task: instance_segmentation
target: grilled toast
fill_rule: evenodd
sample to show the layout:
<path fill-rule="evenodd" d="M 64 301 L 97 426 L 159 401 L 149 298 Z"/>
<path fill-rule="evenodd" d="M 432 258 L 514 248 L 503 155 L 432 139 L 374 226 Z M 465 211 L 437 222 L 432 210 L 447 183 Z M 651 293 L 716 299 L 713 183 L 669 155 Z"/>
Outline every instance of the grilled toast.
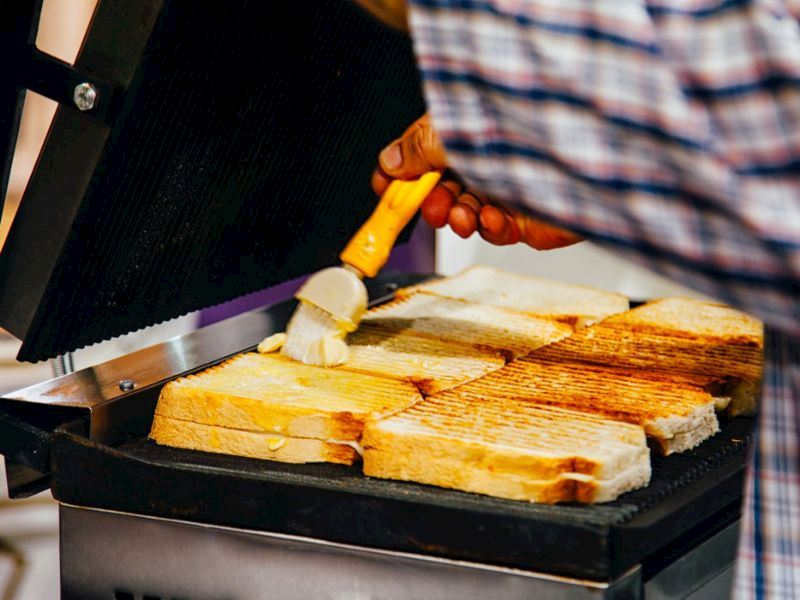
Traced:
<path fill-rule="evenodd" d="M 398 296 L 406 296 L 418 291 L 502 308 L 531 315 L 554 319 L 579 328 L 629 309 L 629 301 L 625 296 L 588 287 L 523 275 L 484 266 L 474 266 L 454 276 L 398 290 Z"/>
<path fill-rule="evenodd" d="M 477 347 L 500 353 L 510 360 L 526 354 L 530 351 L 568 336 L 574 331 L 570 326 L 553 320 L 535 317 L 504 309 L 425 293 L 418 293 L 398 299 L 370 310 L 363 318 L 362 323 L 374 326 Z"/>
<path fill-rule="evenodd" d="M 321 441 L 327 444 L 338 442 L 352 442 L 360 439 L 363 424 L 369 415 L 391 413 L 422 399 L 413 384 L 380 377 L 305 365 L 275 354 L 248 353 L 237 356 L 217 366 L 196 374 L 174 380 L 164 387 L 159 398 L 151 438 L 157 442 L 172 445 L 219 451 L 211 442 L 216 438 L 224 448 L 256 448 L 264 445 L 253 436 L 244 436 L 233 431 L 266 434 L 266 444 L 277 435 Z M 314 450 L 304 456 L 326 456 L 332 452 L 330 447 L 317 444 Z M 191 423 L 231 430 L 225 435 L 214 437 L 211 430 L 192 426 Z M 295 457 L 303 455 L 294 451 L 300 442 L 292 442 L 284 452 L 275 454 L 276 459 L 293 452 Z M 177 434 L 178 424 L 172 421 L 177 421 L 195 438 L 190 447 L 187 437 Z M 351 454 L 337 447 L 336 452 Z"/>
<path fill-rule="evenodd" d="M 762 374 L 763 352 L 763 330 L 760 322 L 725 306 L 682 298 L 669 298 L 649 303 L 623 314 L 612 316 L 600 323 L 534 352 L 535 356 L 548 357 L 552 360 L 579 361 L 589 363 L 658 371 L 667 376 L 705 380 L 704 387 L 724 405 L 729 416 L 754 414 Z"/>
<path fill-rule="evenodd" d="M 675 382 L 657 373 L 547 359 L 534 354 L 508 364 L 504 369 L 454 390 L 452 394 L 477 401 L 490 397 L 499 401 L 522 401 L 541 406 L 555 406 L 594 414 L 610 419 L 641 425 L 662 454 L 681 452 L 695 446 L 719 430 L 713 398 L 700 388 L 684 382 Z"/>
<path fill-rule="evenodd" d="M 348 360 L 334 370 L 344 370 L 375 375 L 412 383 L 426 396 L 473 380 L 502 367 L 506 361 L 501 353 L 467 343 L 453 343 L 438 339 L 417 336 L 409 332 L 379 327 L 367 322 L 347 338 L 350 355 Z"/>
<path fill-rule="evenodd" d="M 576 501 L 585 503 L 610 501 L 627 491 L 646 485 L 650 477 L 649 453 L 642 427 L 566 409 L 536 405 L 527 402 L 463 396 L 454 390 L 427 399 L 391 416 L 369 419 L 364 431 L 364 473 L 369 476 L 411 481 L 512 499 L 546 503 Z"/>
<path fill-rule="evenodd" d="M 666 335 L 695 339 L 708 343 L 745 346 L 763 347 L 763 325 L 760 321 L 726 305 L 687 298 L 671 297 L 651 301 L 627 312 L 612 316 L 605 320 L 604 325 L 621 328 L 631 331 Z"/>

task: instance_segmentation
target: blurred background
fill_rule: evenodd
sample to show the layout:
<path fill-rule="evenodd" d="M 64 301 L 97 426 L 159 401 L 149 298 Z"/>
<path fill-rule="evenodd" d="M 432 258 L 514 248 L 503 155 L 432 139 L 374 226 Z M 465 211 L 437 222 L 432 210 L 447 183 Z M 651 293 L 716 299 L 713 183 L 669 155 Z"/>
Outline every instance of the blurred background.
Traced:
<path fill-rule="evenodd" d="M 446 231 L 433 233 L 423 224 L 418 227 L 409 246 L 398 251 L 393 259 L 394 268 L 453 274 L 473 264 L 482 263 L 520 272 L 595 286 L 624 293 L 633 298 L 646 298 L 664 295 L 697 295 L 587 243 L 561 250 L 538 253 L 522 247 L 493 247 L 476 237 L 465 241 Z M 0 600 L 48 600 L 58 598 L 58 520 L 56 506 L 48 492 L 23 501 L 8 501 L 3 474 L 0 492 Z M 188 332 L 201 325 L 286 297 L 292 293 L 296 284 L 290 283 L 276 289 L 256 294 L 198 314 L 193 314 L 78 351 L 74 355 L 75 369 L 81 369 Z M 3 244 L 56 109 L 56 103 L 28 91 L 9 186 L 0 221 L 0 249 Z M 97 0 L 45 0 L 37 41 L 39 48 L 65 61 L 74 62 Z M 21 364 L 14 360 L 20 343 L 0 329 L 0 394 L 52 378 L 51 364 Z"/>

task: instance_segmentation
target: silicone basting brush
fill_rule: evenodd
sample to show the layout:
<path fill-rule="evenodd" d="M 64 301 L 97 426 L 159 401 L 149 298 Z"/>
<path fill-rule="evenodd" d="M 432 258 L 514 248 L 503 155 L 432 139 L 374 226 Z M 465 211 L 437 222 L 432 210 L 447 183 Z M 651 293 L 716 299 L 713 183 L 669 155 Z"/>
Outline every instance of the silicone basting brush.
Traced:
<path fill-rule="evenodd" d="M 348 357 L 348 349 L 344 338 L 357 328 L 367 307 L 368 297 L 363 278 L 375 276 L 386 263 L 399 234 L 419 209 L 422 203 L 439 181 L 441 173 L 431 172 L 414 181 L 395 180 L 387 188 L 373 213 L 353 237 L 340 255 L 342 266 L 324 269 L 311 276 L 294 296 L 301 301 L 287 327 L 287 339 L 281 351 L 286 356 L 308 364 L 332 366 L 345 362 Z"/>

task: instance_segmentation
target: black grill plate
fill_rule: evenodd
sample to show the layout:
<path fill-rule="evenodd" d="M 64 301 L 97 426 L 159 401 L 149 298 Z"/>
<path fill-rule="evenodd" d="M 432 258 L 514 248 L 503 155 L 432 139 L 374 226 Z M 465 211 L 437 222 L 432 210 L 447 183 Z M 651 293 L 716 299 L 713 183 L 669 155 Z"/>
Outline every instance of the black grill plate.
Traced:
<path fill-rule="evenodd" d="M 682 536 L 715 529 L 737 514 L 741 500 L 745 458 L 751 437 L 752 420 L 740 418 L 723 424 L 721 432 L 691 452 L 666 458 L 653 456 L 653 480 L 647 488 L 629 493 L 614 502 L 595 506 L 567 505 L 551 506 L 508 501 L 416 484 L 365 478 L 357 466 L 319 465 L 292 465 L 163 447 L 138 437 L 113 448 L 89 442 L 77 429 L 57 432 L 54 447 L 53 493 L 59 500 L 76 504 L 172 518 L 315 537 L 355 544 L 457 558 L 600 580 L 611 580 L 633 565 L 657 559 L 658 552 L 678 542 Z"/>

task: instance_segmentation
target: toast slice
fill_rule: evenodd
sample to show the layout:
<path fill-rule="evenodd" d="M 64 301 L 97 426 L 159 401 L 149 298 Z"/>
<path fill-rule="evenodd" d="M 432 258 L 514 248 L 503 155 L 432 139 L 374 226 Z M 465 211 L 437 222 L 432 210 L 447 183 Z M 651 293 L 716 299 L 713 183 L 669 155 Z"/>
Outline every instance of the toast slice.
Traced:
<path fill-rule="evenodd" d="M 380 377 L 305 365 L 275 354 L 246 353 L 235 357 L 219 365 L 196 374 L 174 380 L 163 387 L 156 409 L 156 417 L 235 430 L 318 440 L 359 441 L 364 421 L 369 415 L 390 413 L 406 407 L 422 398 L 413 384 Z M 158 442 L 169 443 L 167 438 L 160 437 L 162 429 L 154 428 L 151 438 Z M 206 432 L 201 439 L 211 440 L 210 433 Z M 170 440 L 178 439 L 172 434 Z"/>
<path fill-rule="evenodd" d="M 711 344 L 716 344 L 763 347 L 763 324 L 758 320 L 742 312 L 722 304 L 681 297 L 670 297 L 652 301 L 629 311 L 608 318 L 603 325 L 634 331 L 695 339 Z"/>
<path fill-rule="evenodd" d="M 364 431 L 364 473 L 369 476 L 410 481 L 511 499 L 545 503 L 578 501 L 586 503 L 611 501 L 627 491 L 647 485 L 650 477 L 649 451 L 641 427 L 575 411 L 523 402 L 463 396 L 455 390 L 427 399 L 389 417 L 369 419 Z"/>
<path fill-rule="evenodd" d="M 350 465 L 356 461 L 358 454 L 354 446 L 333 441 L 287 436 L 208 425 L 156 415 L 151 430 L 151 438 L 163 445 L 182 448 L 290 463 L 326 462 Z"/>
<path fill-rule="evenodd" d="M 384 328 L 461 344 L 467 344 L 501 353 L 509 360 L 519 357 L 535 349 L 563 338 L 571 334 L 573 329 L 568 325 L 548 319 L 534 317 L 505 309 L 423 293 L 417 293 L 371 309 L 363 318 L 362 323 Z"/>
<path fill-rule="evenodd" d="M 408 332 L 379 327 L 366 323 L 347 338 L 350 354 L 349 358 L 343 365 L 333 370 L 353 371 L 413 383 L 424 395 L 430 395 L 459 385 L 478 378 L 504 366 L 506 361 L 501 353 L 466 343 L 457 343 L 419 336 Z"/>
<path fill-rule="evenodd" d="M 715 397 L 728 416 L 751 415 L 755 413 L 763 368 L 763 329 L 760 322 L 728 307 L 687 299 L 664 299 L 647 304 L 623 314 L 610 317 L 602 322 L 546 347 L 535 351 L 533 355 L 596 364 L 658 371 L 676 378 L 694 378 L 705 381 L 703 387 Z"/>
<path fill-rule="evenodd" d="M 490 397 L 498 401 L 524 401 L 540 406 L 555 406 L 589 413 L 642 426 L 648 437 L 652 438 L 660 452 L 666 455 L 690 449 L 714 434 L 719 430 L 713 397 L 705 391 L 684 381 L 676 382 L 658 373 L 630 370 L 549 359 L 535 354 L 508 364 L 504 369 L 454 390 L 460 398 L 470 398 L 476 401 Z"/>
<path fill-rule="evenodd" d="M 507 309 L 531 315 L 554 319 L 579 328 L 629 309 L 629 301 L 625 296 L 588 287 L 523 275 L 485 266 L 474 266 L 454 276 L 398 290 L 398 296 L 406 296 L 418 291 Z"/>

